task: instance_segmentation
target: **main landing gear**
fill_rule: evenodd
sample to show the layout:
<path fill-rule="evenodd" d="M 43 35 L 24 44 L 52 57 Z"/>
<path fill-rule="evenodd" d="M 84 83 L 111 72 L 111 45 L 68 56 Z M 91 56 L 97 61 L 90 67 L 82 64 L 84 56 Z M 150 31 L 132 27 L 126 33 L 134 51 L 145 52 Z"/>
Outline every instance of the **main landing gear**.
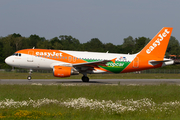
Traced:
<path fill-rule="evenodd" d="M 81 78 L 83 82 L 89 82 L 89 78 L 86 76 L 84 74 L 82 78 Z"/>
<path fill-rule="evenodd" d="M 31 75 L 33 70 L 31 69 L 30 68 L 29 75 L 27 78 L 29 80 L 33 79 L 32 78 Z"/>

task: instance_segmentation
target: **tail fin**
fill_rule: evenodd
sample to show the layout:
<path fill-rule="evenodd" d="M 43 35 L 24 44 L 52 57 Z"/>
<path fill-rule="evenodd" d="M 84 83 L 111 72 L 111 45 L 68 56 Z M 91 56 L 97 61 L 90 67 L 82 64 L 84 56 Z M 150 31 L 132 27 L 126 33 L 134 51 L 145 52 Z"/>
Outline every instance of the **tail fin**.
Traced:
<path fill-rule="evenodd" d="M 163 27 L 165 28 L 162 28 L 156 36 L 138 53 L 145 56 L 147 57 L 150 56 L 158 57 L 159 59 L 163 59 L 168 45 L 169 41 L 173 28 L 167 27 Z"/>
<path fill-rule="evenodd" d="M 167 27 L 163 27 L 159 32 L 144 48 L 137 54 L 136 55 L 132 62 L 120 73 L 124 73 L 127 72 L 138 71 L 148 69 L 157 68 L 162 66 L 163 62 L 167 62 L 166 60 L 164 61 L 164 57 L 169 41 L 173 28 Z"/>

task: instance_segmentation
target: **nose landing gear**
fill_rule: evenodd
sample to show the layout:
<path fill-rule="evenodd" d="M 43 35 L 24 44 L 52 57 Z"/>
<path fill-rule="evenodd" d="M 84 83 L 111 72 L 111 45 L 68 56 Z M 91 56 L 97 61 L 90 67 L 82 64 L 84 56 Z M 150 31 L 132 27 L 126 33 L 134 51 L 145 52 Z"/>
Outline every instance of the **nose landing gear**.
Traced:
<path fill-rule="evenodd" d="M 32 78 L 31 75 L 33 70 L 31 69 L 30 68 L 29 75 L 27 78 L 29 80 L 33 79 Z"/>
<path fill-rule="evenodd" d="M 28 76 L 27 79 L 30 80 L 33 78 L 30 76 Z"/>

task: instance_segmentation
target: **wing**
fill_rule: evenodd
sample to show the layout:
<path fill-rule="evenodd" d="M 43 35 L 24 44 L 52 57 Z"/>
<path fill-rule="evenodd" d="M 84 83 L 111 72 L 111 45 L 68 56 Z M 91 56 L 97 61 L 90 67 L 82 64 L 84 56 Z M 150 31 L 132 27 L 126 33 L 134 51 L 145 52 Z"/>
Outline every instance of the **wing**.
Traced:
<path fill-rule="evenodd" d="M 87 72 L 88 70 L 93 71 L 91 70 L 95 70 L 95 68 L 101 68 L 98 66 L 108 66 L 106 65 L 107 63 L 113 61 L 111 62 L 115 63 L 116 58 L 115 58 L 111 60 L 107 60 L 92 62 L 81 63 L 73 64 L 61 64 L 55 63 L 51 64 L 52 69 L 54 65 L 55 66 L 66 66 L 73 67 L 80 72 Z"/>
<path fill-rule="evenodd" d="M 93 62 L 81 63 L 71 65 L 74 67 L 87 66 L 96 66 L 101 65 L 102 66 L 106 66 L 107 61 L 108 62 L 112 62 L 111 61 L 115 63 L 116 58 L 115 58 L 111 60 L 106 60 Z"/>

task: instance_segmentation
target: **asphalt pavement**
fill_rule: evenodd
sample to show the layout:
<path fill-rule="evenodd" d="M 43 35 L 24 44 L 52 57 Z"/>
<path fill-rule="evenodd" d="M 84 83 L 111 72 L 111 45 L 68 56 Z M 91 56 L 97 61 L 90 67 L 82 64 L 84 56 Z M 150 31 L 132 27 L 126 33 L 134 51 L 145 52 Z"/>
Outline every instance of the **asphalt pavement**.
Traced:
<path fill-rule="evenodd" d="M 0 79 L 0 83 L 1 85 L 4 84 L 12 85 L 16 84 L 23 85 L 27 84 L 34 85 L 60 85 L 58 84 L 67 85 L 100 85 L 152 85 L 169 84 L 175 84 L 180 85 L 180 79 L 89 79 L 91 80 L 87 83 L 88 82 L 82 82 L 81 79 L 34 79 L 30 80 L 24 79 Z"/>

